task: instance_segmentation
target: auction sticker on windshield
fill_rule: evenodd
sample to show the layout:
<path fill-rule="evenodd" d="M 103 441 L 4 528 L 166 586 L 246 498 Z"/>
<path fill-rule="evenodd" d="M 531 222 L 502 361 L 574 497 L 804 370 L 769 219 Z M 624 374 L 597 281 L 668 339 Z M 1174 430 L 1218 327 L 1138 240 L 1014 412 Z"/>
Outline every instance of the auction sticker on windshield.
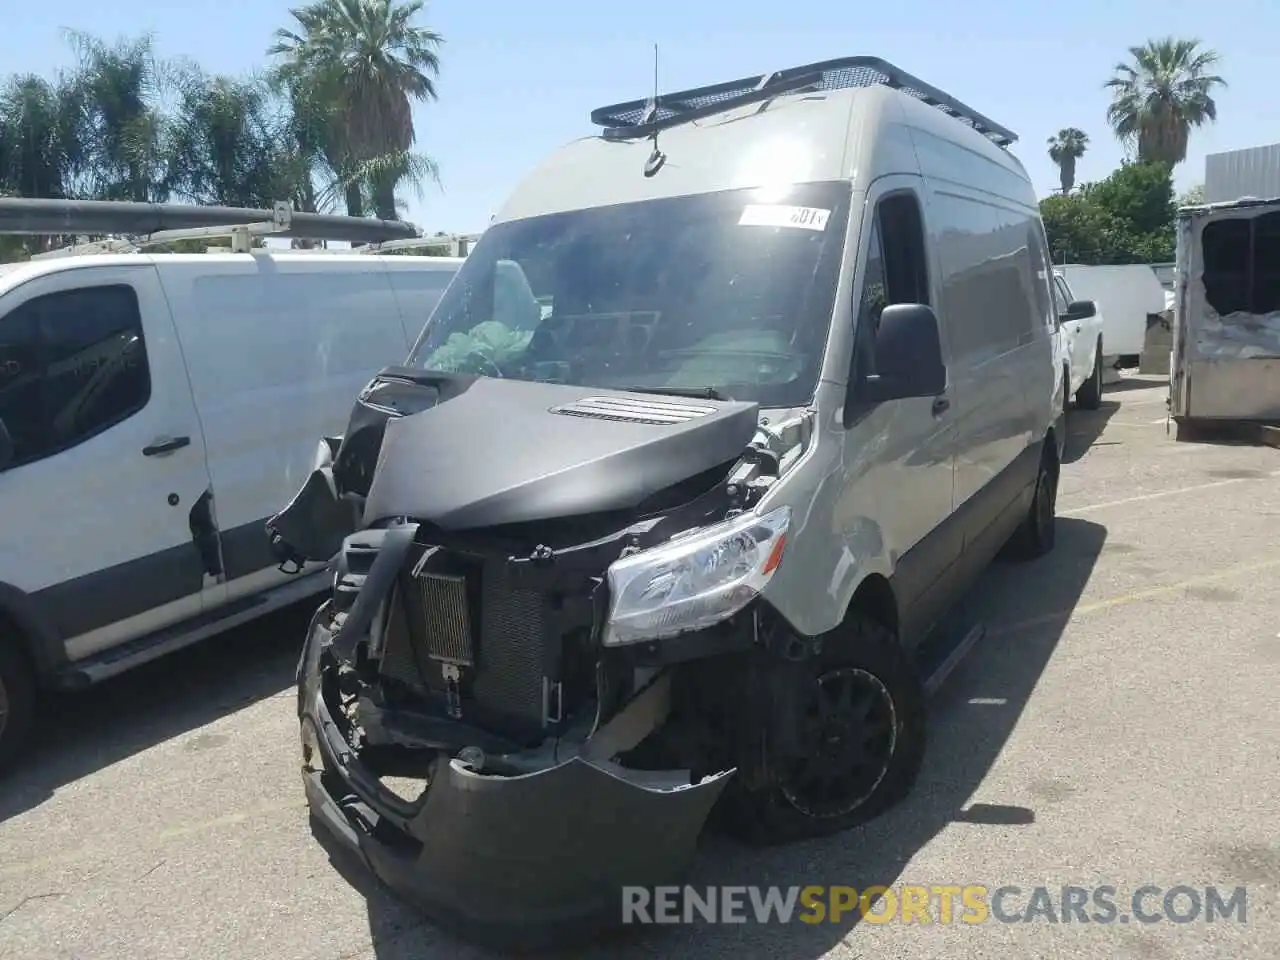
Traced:
<path fill-rule="evenodd" d="M 744 209 L 738 225 L 787 227 L 812 230 L 820 232 L 825 230 L 831 211 L 824 209 L 789 205 L 770 204 L 766 205 L 749 205 Z"/>

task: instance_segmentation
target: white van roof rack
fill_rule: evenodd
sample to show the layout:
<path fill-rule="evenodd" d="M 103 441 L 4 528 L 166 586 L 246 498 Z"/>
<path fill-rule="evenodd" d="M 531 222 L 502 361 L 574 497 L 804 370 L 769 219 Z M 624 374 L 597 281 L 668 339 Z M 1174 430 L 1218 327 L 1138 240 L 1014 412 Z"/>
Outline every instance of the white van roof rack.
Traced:
<path fill-rule="evenodd" d="M 436 247 L 450 247 L 451 256 L 465 257 L 470 249 L 479 238 L 481 234 L 447 234 L 434 236 L 422 236 L 368 244 L 359 248 L 357 252 L 364 254 L 377 254 L 395 251 Z"/>
<path fill-rule="evenodd" d="M 249 252 L 254 237 L 272 236 L 318 240 L 334 240 L 365 244 L 417 238 L 420 233 L 412 223 L 358 217 L 296 212 L 288 202 L 277 202 L 269 209 L 106 201 L 21 198 L 0 198 L 0 234 L 35 235 L 124 235 L 128 238 L 79 244 L 35 255 L 32 260 L 91 253 L 136 252 L 146 246 L 182 240 L 231 237 L 233 251 Z"/>
<path fill-rule="evenodd" d="M 786 93 L 805 91 L 825 91 L 882 85 L 903 91 L 971 127 L 1004 148 L 1017 141 L 1017 135 L 943 92 L 880 58 L 868 56 L 855 56 L 824 61 L 683 91 L 601 107 L 591 113 L 592 123 L 605 128 L 603 135 L 606 140 L 642 139 L 664 129 L 705 118 L 736 107 L 767 101 Z"/>

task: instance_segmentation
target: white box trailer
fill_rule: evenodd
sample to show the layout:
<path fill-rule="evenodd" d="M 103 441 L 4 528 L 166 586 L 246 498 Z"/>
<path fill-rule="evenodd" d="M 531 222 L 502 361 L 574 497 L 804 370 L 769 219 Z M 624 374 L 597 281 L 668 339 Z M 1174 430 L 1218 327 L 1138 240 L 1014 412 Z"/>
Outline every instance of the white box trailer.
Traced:
<path fill-rule="evenodd" d="M 1149 316 L 1160 314 L 1165 308 L 1165 290 L 1154 270 L 1147 264 L 1094 266 L 1090 265 L 1070 264 L 1055 267 L 1066 279 L 1077 298 L 1096 301 L 1098 311 L 1103 317 L 1103 342 L 1104 364 L 1109 372 L 1120 366 L 1136 366 L 1138 358 L 1144 350 Z"/>
<path fill-rule="evenodd" d="M 1180 209 L 1177 222 L 1177 280 L 1171 361 L 1170 410 L 1183 439 L 1203 431 L 1197 428 L 1242 426 L 1257 437 L 1263 428 L 1280 424 L 1280 199 L 1262 200 L 1249 199 Z"/>

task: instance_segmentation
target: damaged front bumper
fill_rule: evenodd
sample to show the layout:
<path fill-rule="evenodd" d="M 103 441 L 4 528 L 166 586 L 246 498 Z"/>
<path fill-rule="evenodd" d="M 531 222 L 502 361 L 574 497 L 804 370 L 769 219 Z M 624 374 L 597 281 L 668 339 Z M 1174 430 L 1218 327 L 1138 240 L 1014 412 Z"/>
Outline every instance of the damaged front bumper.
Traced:
<path fill-rule="evenodd" d="M 590 936 L 622 923 L 622 887 L 679 884 L 692 861 L 701 829 L 733 772 L 724 771 L 692 785 L 675 775 L 627 770 L 592 751 L 590 739 L 582 750 L 526 774 L 503 776 L 480 774 L 458 759 L 440 758 L 436 773 L 420 799 L 410 802 L 389 791 L 360 759 L 332 715 L 323 683 L 328 636 L 322 609 L 311 622 L 298 673 L 304 785 L 312 815 L 392 889 L 422 909 L 431 920 L 470 939 L 499 946 L 535 948 Z M 594 739 L 609 739 L 606 726 Z"/>

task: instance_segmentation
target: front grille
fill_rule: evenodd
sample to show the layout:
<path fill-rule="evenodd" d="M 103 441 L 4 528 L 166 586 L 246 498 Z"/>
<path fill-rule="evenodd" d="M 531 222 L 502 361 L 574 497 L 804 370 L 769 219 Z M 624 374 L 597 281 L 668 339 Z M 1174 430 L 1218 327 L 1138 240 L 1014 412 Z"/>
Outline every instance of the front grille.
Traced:
<path fill-rule="evenodd" d="M 424 639 L 427 654 L 432 660 L 461 666 L 471 666 L 475 661 L 472 642 L 472 631 L 465 576 L 433 573 L 418 573 L 412 578 L 418 593 L 423 615 Z"/>
<path fill-rule="evenodd" d="M 495 561 L 484 564 L 481 580 L 479 663 L 473 687 L 475 699 L 487 707 L 541 723 L 545 716 L 544 691 L 548 635 L 547 607 L 544 597 L 536 591 L 518 588 L 512 583 L 505 562 Z"/>

